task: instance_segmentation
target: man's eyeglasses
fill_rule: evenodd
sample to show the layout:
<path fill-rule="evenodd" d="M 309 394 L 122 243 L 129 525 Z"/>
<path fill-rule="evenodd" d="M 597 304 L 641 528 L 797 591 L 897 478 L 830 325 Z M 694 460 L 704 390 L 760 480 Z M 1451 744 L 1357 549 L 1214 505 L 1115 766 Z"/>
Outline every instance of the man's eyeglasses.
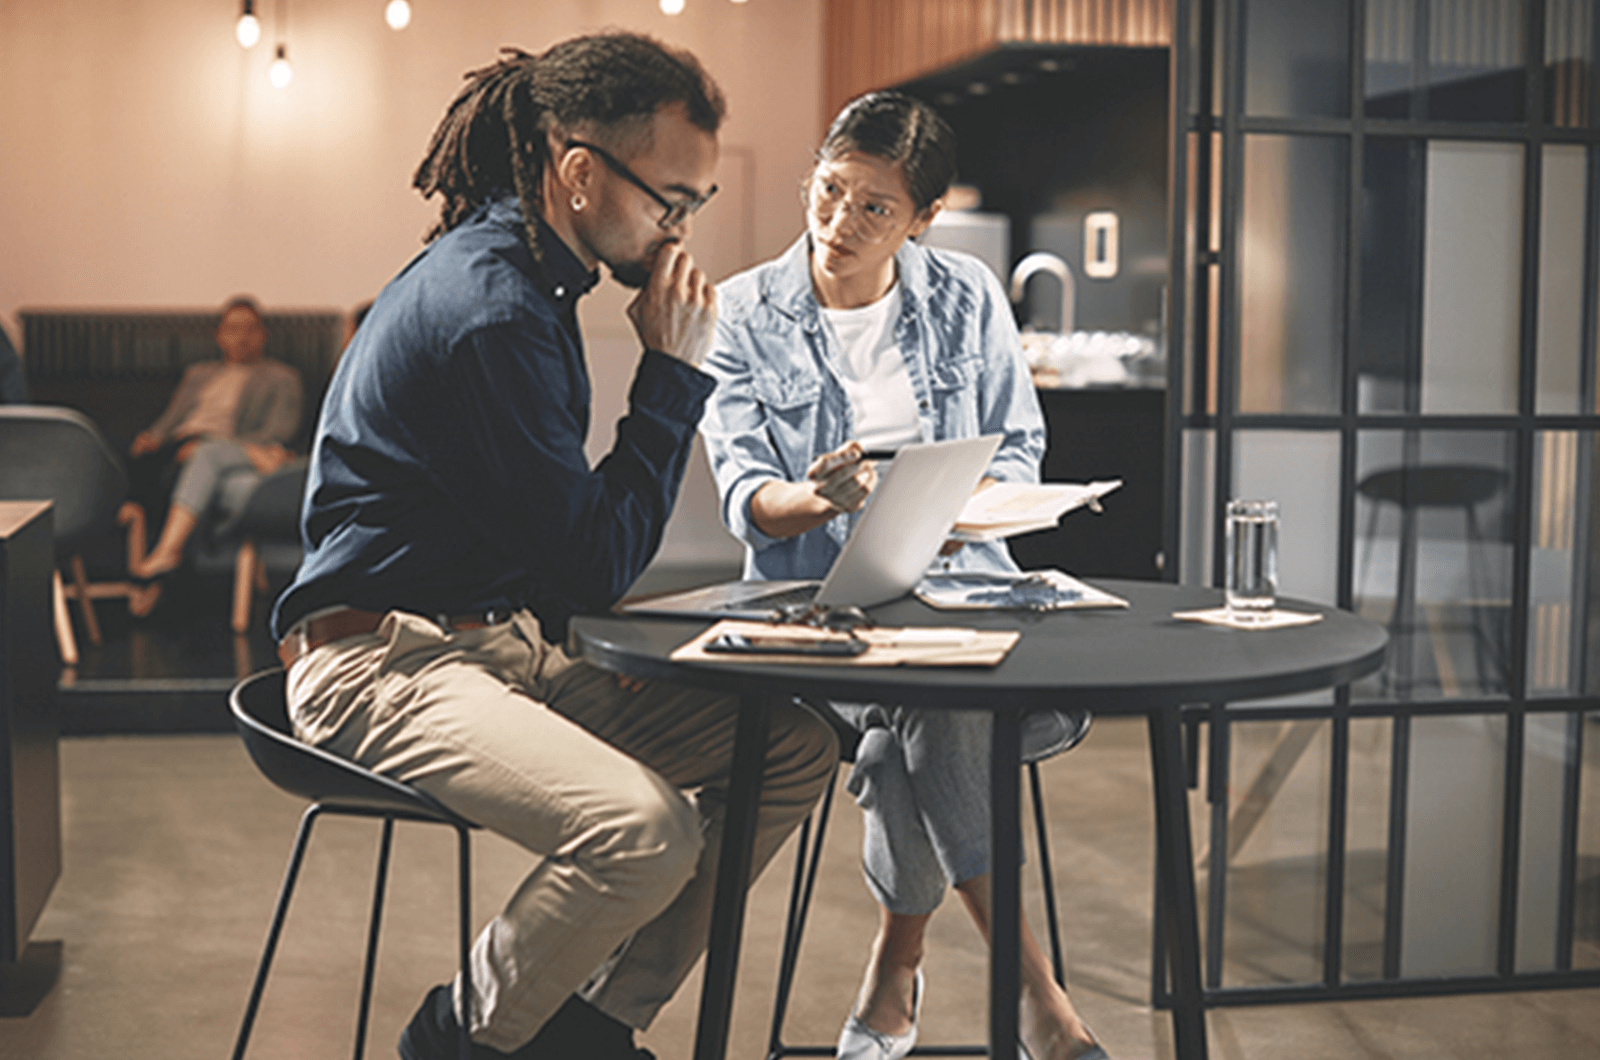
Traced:
<path fill-rule="evenodd" d="M 596 155 L 616 174 L 644 192 L 663 209 L 664 213 L 657 223 L 660 228 L 668 230 L 680 225 L 686 218 L 701 209 L 718 191 L 716 184 L 703 196 L 675 202 L 669 200 L 632 172 L 626 165 L 602 148 L 582 140 L 568 139 L 565 145 L 567 149 L 584 148 Z"/>

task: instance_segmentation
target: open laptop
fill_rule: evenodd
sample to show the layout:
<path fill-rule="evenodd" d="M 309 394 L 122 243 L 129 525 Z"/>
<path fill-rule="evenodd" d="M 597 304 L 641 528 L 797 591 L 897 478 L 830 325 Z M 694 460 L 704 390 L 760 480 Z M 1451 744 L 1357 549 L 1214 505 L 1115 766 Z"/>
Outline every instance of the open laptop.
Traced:
<path fill-rule="evenodd" d="M 1000 434 L 981 437 L 911 445 L 901 448 L 883 473 L 855 527 L 827 575 L 821 582 L 788 580 L 729 582 L 626 604 L 620 609 L 629 613 L 695 617 L 767 619 L 779 607 L 795 604 L 871 607 L 908 593 L 923 576 L 990 462 L 1001 441 Z"/>

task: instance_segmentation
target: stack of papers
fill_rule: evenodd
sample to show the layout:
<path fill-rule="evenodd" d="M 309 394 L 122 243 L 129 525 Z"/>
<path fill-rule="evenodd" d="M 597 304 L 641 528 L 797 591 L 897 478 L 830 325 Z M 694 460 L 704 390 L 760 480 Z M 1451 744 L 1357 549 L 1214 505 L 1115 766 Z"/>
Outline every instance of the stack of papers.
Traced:
<path fill-rule="evenodd" d="M 1121 479 L 1084 484 L 1000 482 L 979 491 L 970 498 L 957 518 L 949 538 L 969 542 L 996 540 L 1052 527 L 1068 512 L 1083 505 L 1099 512 L 1099 499 L 1123 485 Z"/>

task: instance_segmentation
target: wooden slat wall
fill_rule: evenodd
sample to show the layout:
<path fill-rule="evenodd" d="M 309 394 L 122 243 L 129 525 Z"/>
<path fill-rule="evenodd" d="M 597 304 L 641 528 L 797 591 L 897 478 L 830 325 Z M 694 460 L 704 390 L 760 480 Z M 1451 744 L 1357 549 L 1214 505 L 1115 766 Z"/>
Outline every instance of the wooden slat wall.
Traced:
<path fill-rule="evenodd" d="M 907 81 L 971 57 L 1000 44 L 1045 44 L 1162 47 L 1170 43 L 1174 0 L 828 0 L 825 9 L 825 108 L 829 118 L 848 100 L 866 91 Z"/>

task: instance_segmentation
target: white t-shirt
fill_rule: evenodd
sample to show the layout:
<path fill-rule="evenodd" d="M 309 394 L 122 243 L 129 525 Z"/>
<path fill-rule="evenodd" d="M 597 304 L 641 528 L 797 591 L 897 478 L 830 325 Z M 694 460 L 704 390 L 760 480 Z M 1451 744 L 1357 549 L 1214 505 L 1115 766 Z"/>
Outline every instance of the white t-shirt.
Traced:
<path fill-rule="evenodd" d="M 897 281 L 885 296 L 866 306 L 848 309 L 821 308 L 823 315 L 838 341 L 842 354 L 842 382 L 853 411 L 855 439 L 867 450 L 895 450 L 903 445 L 921 441 L 921 431 L 910 376 L 896 341 L 895 330 L 902 304 L 901 289 Z"/>

